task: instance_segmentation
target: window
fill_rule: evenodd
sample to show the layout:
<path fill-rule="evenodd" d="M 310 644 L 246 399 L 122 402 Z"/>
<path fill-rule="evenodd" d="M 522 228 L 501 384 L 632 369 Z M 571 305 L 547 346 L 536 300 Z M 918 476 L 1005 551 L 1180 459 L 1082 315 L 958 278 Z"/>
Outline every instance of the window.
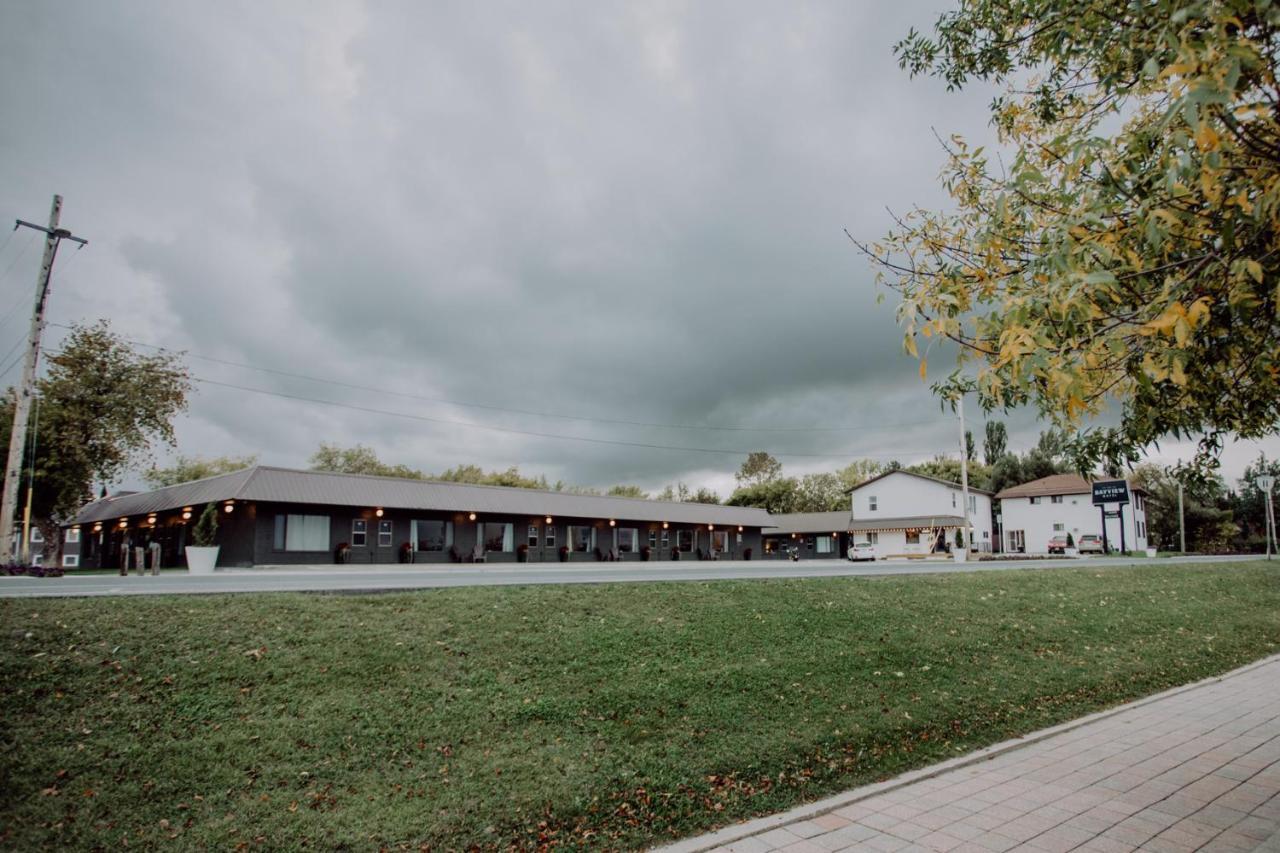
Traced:
<path fill-rule="evenodd" d="M 1055 522 L 1053 525 L 1054 532 L 1064 532 L 1065 528 L 1064 524 L 1060 522 Z"/>
<path fill-rule="evenodd" d="M 763 544 L 764 554 L 772 554 L 777 552 L 778 548 L 777 540 L 769 538 L 765 538 Z"/>
<path fill-rule="evenodd" d="M 556 545 L 556 539 L 557 537 L 555 525 L 547 525 L 545 529 L 545 547 L 550 548 L 554 548 Z"/>
<path fill-rule="evenodd" d="M 717 553 L 721 553 L 727 551 L 728 544 L 727 537 L 727 532 L 718 530 L 711 531 L 711 549 Z"/>
<path fill-rule="evenodd" d="M 513 531 L 513 525 L 509 523 L 500 523 L 486 522 L 481 525 L 485 551 L 500 552 L 514 552 Z"/>
<path fill-rule="evenodd" d="M 538 525 L 529 525 L 527 533 L 527 545 L 531 548 L 535 548 L 538 546 L 540 533 Z"/>
<path fill-rule="evenodd" d="M 816 545 L 818 554 L 831 554 L 834 550 L 832 536 L 822 535 L 817 537 Z"/>
<path fill-rule="evenodd" d="M 955 508 L 957 507 L 957 492 L 951 492 L 951 497 L 952 507 Z"/>
<path fill-rule="evenodd" d="M 1042 502 L 1042 498 L 1038 496 L 1033 496 L 1029 498 L 1031 505 L 1037 505 Z"/>
<path fill-rule="evenodd" d="M 63 560 L 62 565 L 65 568 L 79 568 L 79 554 L 64 554 L 62 560 Z"/>
<path fill-rule="evenodd" d="M 972 494 L 969 497 L 969 510 L 970 514 L 976 514 L 977 510 L 977 496 Z"/>
<path fill-rule="evenodd" d="M 1063 504 L 1063 495 L 1053 495 L 1050 499 L 1052 504 Z"/>
<path fill-rule="evenodd" d="M 574 552 L 588 552 L 593 550 L 595 546 L 595 531 L 593 527 L 585 526 L 569 526 L 568 530 L 569 546 Z"/>
<path fill-rule="evenodd" d="M 432 520 L 413 520 L 411 524 L 411 542 L 414 550 L 424 552 L 442 552 L 453 546 L 453 526 L 452 522 Z"/>
<path fill-rule="evenodd" d="M 669 548 L 670 544 L 670 530 L 664 529 L 661 534 L 661 547 L 665 549 Z"/>
<path fill-rule="evenodd" d="M 657 547 L 657 531 L 651 529 L 648 533 L 648 546 L 652 549 Z"/>
<path fill-rule="evenodd" d="M 920 544 L 921 533 L 919 529 L 909 529 L 905 531 L 905 542 L 909 545 L 916 545 Z"/>
<path fill-rule="evenodd" d="M 278 550 L 302 552 L 306 551 L 319 552 L 328 551 L 330 546 L 330 516 L 292 514 L 286 515 L 280 514 L 275 516 L 273 547 Z"/>
<path fill-rule="evenodd" d="M 378 547 L 390 547 L 393 542 L 393 522 L 389 519 L 383 519 L 378 521 Z"/>
<path fill-rule="evenodd" d="M 807 536 L 805 539 L 805 546 L 807 551 L 813 551 L 815 546 L 815 538 L 811 536 Z"/>
<path fill-rule="evenodd" d="M 869 496 L 868 501 L 868 505 L 869 511 L 877 511 L 878 505 L 877 496 Z"/>
<path fill-rule="evenodd" d="M 66 530 L 65 537 L 65 542 L 68 544 L 78 544 L 80 541 L 80 528 L 71 528 Z"/>
<path fill-rule="evenodd" d="M 633 553 L 638 551 L 638 530 L 634 528 L 616 528 L 616 540 L 619 553 Z"/>
<path fill-rule="evenodd" d="M 30 542 L 34 544 L 40 544 L 44 542 L 43 532 L 37 527 L 32 527 L 29 534 Z"/>
<path fill-rule="evenodd" d="M 677 546 L 680 551 L 684 552 L 688 552 L 692 551 L 694 547 L 693 540 L 693 530 L 683 529 L 677 532 Z"/>
<path fill-rule="evenodd" d="M 866 540 L 868 543 L 873 545 L 878 544 L 878 532 L 867 532 L 866 536 Z"/>
<path fill-rule="evenodd" d="M 354 547 L 365 547 L 367 540 L 367 521 L 363 519 L 354 519 L 352 525 L 352 540 L 351 545 Z"/>

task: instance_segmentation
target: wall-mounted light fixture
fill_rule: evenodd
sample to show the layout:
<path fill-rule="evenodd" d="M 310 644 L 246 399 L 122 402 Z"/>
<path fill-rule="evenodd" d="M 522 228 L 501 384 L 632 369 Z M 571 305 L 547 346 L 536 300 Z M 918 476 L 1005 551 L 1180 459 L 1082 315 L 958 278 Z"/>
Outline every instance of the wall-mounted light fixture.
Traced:
<path fill-rule="evenodd" d="M 192 516 L 192 508 L 188 506 L 183 508 L 182 515 L 182 520 L 189 520 Z"/>
<path fill-rule="evenodd" d="M 383 517 L 384 513 L 383 508 L 377 508 L 375 511 L 375 516 L 379 518 Z"/>
<path fill-rule="evenodd" d="M 150 525 L 155 525 L 157 516 L 154 514 L 150 514 L 147 519 L 147 523 Z"/>
<path fill-rule="evenodd" d="M 476 519 L 476 513 L 474 512 L 470 512 L 468 516 L 469 520 L 471 521 L 475 521 Z"/>
<path fill-rule="evenodd" d="M 610 519 L 608 523 L 610 527 L 614 527 L 616 525 L 616 521 L 612 519 Z"/>
<path fill-rule="evenodd" d="M 737 529 L 738 533 L 742 533 L 744 529 L 742 525 L 739 525 Z"/>
<path fill-rule="evenodd" d="M 93 528 L 93 532 L 98 533 L 102 532 L 103 526 L 101 523 L 96 523 Z"/>
<path fill-rule="evenodd" d="M 708 530 L 714 530 L 714 525 L 712 524 L 708 524 Z"/>
<path fill-rule="evenodd" d="M 123 518 L 119 522 L 119 527 L 123 529 L 128 527 L 128 520 Z"/>
<path fill-rule="evenodd" d="M 545 517 L 545 523 L 550 526 L 553 522 L 553 518 L 549 515 Z"/>
<path fill-rule="evenodd" d="M 234 508 L 234 501 L 227 501 L 224 505 L 224 512 L 229 513 L 233 512 Z"/>
<path fill-rule="evenodd" d="M 668 529 L 669 525 L 668 522 L 663 521 L 662 526 L 663 530 Z"/>

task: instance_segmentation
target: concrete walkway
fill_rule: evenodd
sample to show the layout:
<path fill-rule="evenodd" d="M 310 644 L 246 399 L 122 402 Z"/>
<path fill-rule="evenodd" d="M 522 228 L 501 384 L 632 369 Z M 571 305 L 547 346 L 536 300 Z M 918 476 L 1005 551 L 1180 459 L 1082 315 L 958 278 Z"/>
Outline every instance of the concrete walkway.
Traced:
<path fill-rule="evenodd" d="M 669 853 L 718 850 L 740 853 L 855 851 L 1096 851 L 1100 853 L 1139 850 L 1179 853 L 1194 851 L 1280 851 L 1280 659 L 1278 655 L 1218 678 L 1174 690 L 930 768 L 778 815 L 681 842 L 667 849 Z"/>

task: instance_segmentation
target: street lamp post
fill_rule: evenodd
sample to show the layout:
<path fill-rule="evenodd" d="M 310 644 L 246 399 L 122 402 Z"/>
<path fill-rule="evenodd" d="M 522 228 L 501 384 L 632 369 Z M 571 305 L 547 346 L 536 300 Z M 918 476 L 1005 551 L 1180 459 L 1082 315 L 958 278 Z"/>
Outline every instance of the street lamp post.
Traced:
<path fill-rule="evenodd" d="M 1276 479 L 1270 475 L 1260 475 L 1255 480 L 1256 485 L 1264 492 L 1264 524 L 1266 539 L 1266 553 L 1268 561 L 1272 558 L 1272 554 L 1275 549 L 1276 534 L 1275 521 L 1272 500 L 1272 490 Z"/>

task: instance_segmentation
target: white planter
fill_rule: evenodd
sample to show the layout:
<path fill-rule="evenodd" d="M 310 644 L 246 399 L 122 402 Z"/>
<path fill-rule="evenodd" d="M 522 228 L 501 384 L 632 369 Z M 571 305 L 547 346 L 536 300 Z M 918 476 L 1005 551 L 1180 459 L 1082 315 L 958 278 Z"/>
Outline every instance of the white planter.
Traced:
<path fill-rule="evenodd" d="M 187 546 L 185 550 L 188 564 L 188 569 L 191 574 L 212 574 L 215 569 L 219 552 L 221 546 L 205 547 Z"/>
<path fill-rule="evenodd" d="M 955 562 L 960 563 L 966 562 L 967 558 L 967 549 L 963 548 L 957 548 L 953 550 L 953 555 Z"/>
<path fill-rule="evenodd" d="M 1146 548 L 1146 554 L 1148 558 L 1155 558 L 1157 555 L 1157 548 Z"/>

